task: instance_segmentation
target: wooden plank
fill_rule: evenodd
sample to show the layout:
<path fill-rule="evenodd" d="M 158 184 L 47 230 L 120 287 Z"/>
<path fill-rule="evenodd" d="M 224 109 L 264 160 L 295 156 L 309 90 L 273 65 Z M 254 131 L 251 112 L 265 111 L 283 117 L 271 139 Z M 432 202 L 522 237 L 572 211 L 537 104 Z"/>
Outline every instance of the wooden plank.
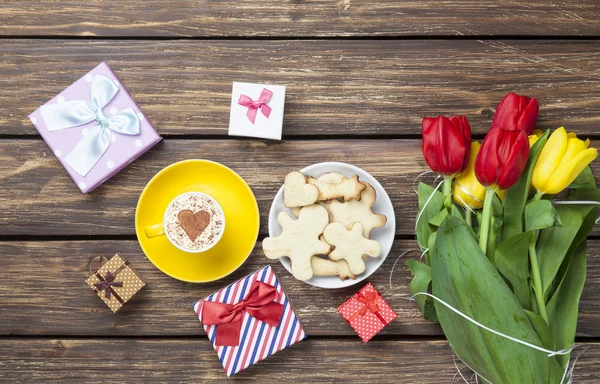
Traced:
<path fill-rule="evenodd" d="M 20 382 L 103 383 L 107 382 L 130 383 L 198 382 L 230 383 L 208 340 L 139 339 L 127 340 L 118 339 L 32 340 L 8 339 L 0 343 L 0 382 Z M 334 382 L 355 383 L 450 383 L 457 375 L 457 366 L 466 378 L 472 378 L 472 372 L 453 357 L 451 350 L 445 341 L 421 341 L 373 340 L 363 346 L 360 340 L 340 339 L 309 339 L 290 347 L 247 369 L 234 376 L 235 380 L 250 380 L 262 383 L 330 383 Z M 576 363 L 574 383 L 597 383 L 600 378 L 596 363 L 600 357 L 600 346 L 596 343 L 581 343 L 582 349 L 587 348 Z"/>
<path fill-rule="evenodd" d="M 414 178 L 428 168 L 422 157 L 419 140 L 335 140 L 301 141 L 207 140 L 165 140 L 90 194 L 82 194 L 44 142 L 40 140 L 0 140 L 0 227 L 2 235 L 134 235 L 134 211 L 139 196 L 147 182 L 159 171 L 174 162 L 192 158 L 205 158 L 223 163 L 237 172 L 245 179 L 256 195 L 261 213 L 261 234 L 267 234 L 268 214 L 272 201 L 288 172 L 301 169 L 311 164 L 326 161 L 339 161 L 353 164 L 369 172 L 382 183 L 394 204 L 398 234 L 409 235 L 414 234 L 414 222 L 417 212 L 417 199 L 413 187 Z M 600 174 L 600 162 L 592 164 L 596 176 Z M 434 182 L 432 177 L 424 181 Z"/>
<path fill-rule="evenodd" d="M 0 335 L 115 336 L 190 336 L 205 334 L 191 309 L 194 303 L 232 282 L 263 267 L 269 263 L 273 266 L 296 309 L 308 336 L 344 335 L 355 337 L 355 333 L 335 309 L 365 283 L 343 289 L 327 290 L 316 288 L 294 279 L 279 263 L 268 260 L 263 254 L 259 243 L 245 264 L 232 275 L 217 282 L 206 284 L 182 283 L 163 274 L 146 259 L 136 241 L 85 241 L 33 242 L 0 242 L 0 252 L 2 263 L 0 271 Z M 405 250 L 418 249 L 415 241 L 395 241 L 391 252 L 379 270 L 369 278 L 398 314 L 398 318 L 382 331 L 381 335 L 443 336 L 439 325 L 424 321 L 415 303 L 409 301 L 408 285 L 412 275 L 402 260 L 396 263 L 390 288 L 390 274 L 397 259 Z M 109 256 L 120 251 L 147 282 L 147 286 L 116 314 L 112 313 L 84 282 L 89 275 L 89 262 L 97 255 Z M 580 306 L 578 335 L 582 337 L 600 337 L 600 330 L 597 326 L 600 320 L 600 240 L 590 240 L 588 250 L 588 276 Z M 419 251 L 406 254 L 406 259 L 419 259 Z"/>
<path fill-rule="evenodd" d="M 0 35 L 27 35 L 128 36 L 165 36 L 169 37 L 196 36 L 370 36 L 429 35 L 461 36 L 466 35 L 565 35 L 586 36 L 599 34 L 598 18 L 600 9 L 594 0 L 544 1 L 530 1 L 523 3 L 506 0 L 460 1 L 426 0 L 416 1 L 375 0 L 295 1 L 264 0 L 259 2 L 248 0 L 232 1 L 194 1 L 176 0 L 167 2 L 152 0 L 130 2 L 93 0 L 89 1 L 64 0 L 59 3 L 51 0 L 29 0 L 17 2 L 3 2 L 0 6 Z"/>
<path fill-rule="evenodd" d="M 474 132 L 480 134 L 487 133 L 495 106 L 509 90 L 538 97 L 541 105 L 539 128 L 554 128 L 563 125 L 583 135 L 598 135 L 600 96 L 597 91 L 600 84 L 600 41 L 587 41 L 361 40 L 287 41 L 202 40 L 158 41 L 118 40 L 103 41 L 61 40 L 3 40 L 0 49 L 0 69 L 2 73 L 0 101 L 0 134 L 38 135 L 26 116 L 103 60 L 109 62 L 145 113 L 163 135 L 227 135 L 232 81 L 249 81 L 287 85 L 284 136 L 374 135 L 399 136 L 420 134 L 422 116 L 466 114 Z"/>

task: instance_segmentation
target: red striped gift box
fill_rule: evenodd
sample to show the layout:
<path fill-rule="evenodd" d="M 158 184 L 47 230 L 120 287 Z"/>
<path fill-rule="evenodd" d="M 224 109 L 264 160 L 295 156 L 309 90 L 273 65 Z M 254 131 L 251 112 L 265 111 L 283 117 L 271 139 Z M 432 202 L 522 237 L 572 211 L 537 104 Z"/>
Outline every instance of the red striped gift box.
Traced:
<path fill-rule="evenodd" d="M 193 307 L 197 317 L 202 322 L 203 305 L 205 301 L 218 302 L 232 305 L 238 303 L 246 297 L 254 281 L 260 281 L 275 287 L 277 291 L 277 297 L 274 301 L 281 303 L 283 307 L 283 312 L 278 327 L 272 326 L 251 316 L 244 311 L 240 335 L 239 346 L 224 346 L 216 345 L 216 330 L 219 325 L 204 325 L 205 330 L 228 376 L 231 376 L 277 352 L 304 339 L 306 335 L 300 322 L 276 275 L 270 265 L 260 270 L 222 289 L 206 298 L 196 303 Z"/>

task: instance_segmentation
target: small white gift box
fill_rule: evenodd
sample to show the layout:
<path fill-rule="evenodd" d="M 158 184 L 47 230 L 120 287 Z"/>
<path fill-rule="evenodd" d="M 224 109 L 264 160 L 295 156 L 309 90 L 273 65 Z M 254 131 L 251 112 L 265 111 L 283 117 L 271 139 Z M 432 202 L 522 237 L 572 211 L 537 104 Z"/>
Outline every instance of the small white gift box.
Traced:
<path fill-rule="evenodd" d="M 285 99 L 286 86 L 282 86 L 261 84 L 233 82 L 232 95 L 230 114 L 229 135 L 234 136 L 241 136 L 281 140 Z"/>

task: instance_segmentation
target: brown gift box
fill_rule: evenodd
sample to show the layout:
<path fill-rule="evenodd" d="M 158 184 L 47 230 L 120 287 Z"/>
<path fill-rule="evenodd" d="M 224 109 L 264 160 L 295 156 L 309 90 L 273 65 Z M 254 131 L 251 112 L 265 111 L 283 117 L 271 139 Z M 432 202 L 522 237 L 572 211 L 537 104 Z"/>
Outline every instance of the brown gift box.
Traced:
<path fill-rule="evenodd" d="M 129 301 L 141 288 L 145 286 L 145 282 L 140 277 L 130 266 L 128 261 L 122 258 L 119 254 L 116 254 L 95 273 L 86 280 L 87 283 L 107 305 L 114 313 L 121 308 L 123 304 Z"/>

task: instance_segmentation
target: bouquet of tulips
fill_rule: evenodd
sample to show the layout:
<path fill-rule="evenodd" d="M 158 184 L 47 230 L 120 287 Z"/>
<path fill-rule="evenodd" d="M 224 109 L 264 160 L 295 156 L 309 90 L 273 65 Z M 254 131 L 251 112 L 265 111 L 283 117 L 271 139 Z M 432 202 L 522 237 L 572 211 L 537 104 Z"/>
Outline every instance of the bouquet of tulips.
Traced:
<path fill-rule="evenodd" d="M 481 144 L 471 140 L 470 126 L 464 116 L 423 118 L 422 153 L 431 170 L 444 178 L 435 186 L 419 183 L 418 194 L 419 211 L 416 222 L 416 235 L 423 255 L 422 261 L 412 260 L 407 262 L 414 276 L 410 284 L 410 290 L 426 319 L 439 322 L 452 348 L 459 358 L 484 381 L 494 383 L 565 383 L 572 380 L 572 367 L 569 363 L 575 337 L 579 302 L 586 276 L 586 238 L 595 224 L 600 193 L 588 165 L 598 156 L 598 150 L 589 147 L 589 140 L 583 140 L 561 127 L 552 132 L 535 130 L 539 107 L 536 99 L 509 93 L 498 105 L 489 132 Z"/>

